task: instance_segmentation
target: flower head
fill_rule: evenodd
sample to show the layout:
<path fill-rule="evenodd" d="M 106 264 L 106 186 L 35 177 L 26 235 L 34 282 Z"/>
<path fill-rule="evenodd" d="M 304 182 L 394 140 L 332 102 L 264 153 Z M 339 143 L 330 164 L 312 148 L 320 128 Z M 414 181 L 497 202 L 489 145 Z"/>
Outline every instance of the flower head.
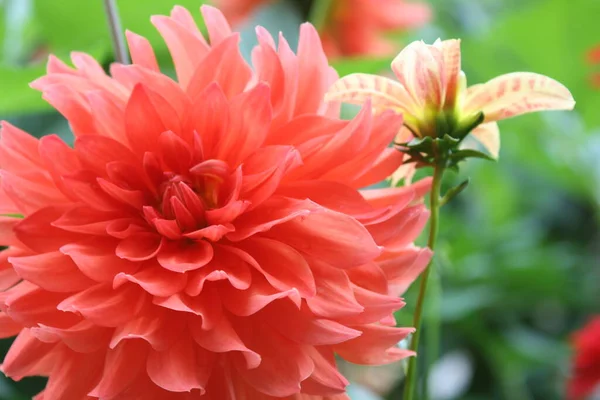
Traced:
<path fill-rule="evenodd" d="M 210 46 L 184 8 L 176 7 L 170 16 L 156 16 L 151 19 L 164 38 L 174 59 L 178 81 L 161 74 L 149 41 L 133 33 L 126 34 L 134 65 L 112 64 L 110 77 L 88 54 L 72 53 L 73 69 L 52 56 L 48 64 L 48 74 L 31 84 L 68 119 L 76 138 L 71 148 L 54 134 L 38 140 L 6 122 L 2 125 L 0 145 L 0 213 L 24 215 L 24 219 L 1 218 L 0 243 L 11 247 L 0 253 L 0 336 L 18 336 L 2 364 L 2 372 L 15 379 L 36 375 L 49 376 L 48 386 L 38 399 L 207 399 L 343 399 L 347 382 L 336 368 L 334 354 L 352 362 L 371 365 L 396 361 L 412 354 L 394 346 L 412 330 L 395 327 L 393 312 L 404 305 L 398 297 L 426 265 L 432 252 L 412 245 L 429 215 L 419 200 L 429 188 L 429 180 L 404 189 L 358 190 L 383 179 L 401 164 L 403 155 L 388 147 L 403 119 L 392 111 L 373 116 L 368 106 L 352 121 L 340 120 L 335 106 L 322 103 L 323 94 L 338 76 L 328 64 L 313 26 L 302 25 L 297 55 L 281 36 L 277 48 L 272 37 L 260 27 L 251 69 L 238 52 L 238 38 L 217 9 L 203 6 Z"/>
<path fill-rule="evenodd" d="M 357 73 L 344 77 L 334 84 L 325 97 L 330 101 L 335 100 L 358 104 L 370 100 L 375 110 L 394 110 L 404 115 L 404 123 L 416 137 L 442 137 L 447 134 L 462 139 L 469 131 L 494 157 L 498 156 L 500 141 L 496 121 L 535 111 L 572 109 L 575 103 L 568 89 L 555 80 L 535 73 L 519 72 L 502 75 L 482 84 L 466 87 L 466 78 L 461 69 L 460 40 L 438 40 L 432 46 L 420 41 L 409 44 L 392 62 L 392 69 L 398 81 L 378 76 Z"/>
<path fill-rule="evenodd" d="M 227 19 L 234 27 L 244 22 L 257 8 L 274 1 L 272 0 L 213 0 L 213 3 L 220 9 Z"/>
<path fill-rule="evenodd" d="M 574 339 L 575 355 L 573 365 L 572 377 L 568 386 L 568 398 L 571 400 L 577 400 L 582 399 L 591 394 L 600 384 L 600 316 L 593 319 L 584 327 L 574 335 Z"/>
<path fill-rule="evenodd" d="M 420 27 L 431 19 L 431 10 L 428 4 L 420 2 L 411 2 L 403 0 L 332 0 L 331 4 L 324 26 L 320 29 L 320 33 L 325 51 L 329 57 L 350 56 L 387 56 L 396 52 L 398 47 L 394 41 L 385 38 L 384 35 L 391 32 L 404 31 Z M 214 0 L 215 4 L 222 9 L 227 18 L 234 24 L 240 23 L 258 7 L 269 2 L 269 0 Z"/>
<path fill-rule="evenodd" d="M 384 35 L 391 32 L 404 31 L 417 28 L 428 22 L 431 17 L 431 10 L 428 4 L 401 0 L 334 0 L 331 13 L 321 33 L 325 50 L 329 56 L 388 56 L 395 53 L 398 49 L 398 45 L 394 41 L 386 39 Z"/>
<path fill-rule="evenodd" d="M 600 45 L 597 45 L 590 50 L 587 54 L 587 60 L 590 65 L 595 66 L 600 65 Z M 595 72 L 591 74 L 590 78 L 593 88 L 600 88 L 600 72 Z"/>

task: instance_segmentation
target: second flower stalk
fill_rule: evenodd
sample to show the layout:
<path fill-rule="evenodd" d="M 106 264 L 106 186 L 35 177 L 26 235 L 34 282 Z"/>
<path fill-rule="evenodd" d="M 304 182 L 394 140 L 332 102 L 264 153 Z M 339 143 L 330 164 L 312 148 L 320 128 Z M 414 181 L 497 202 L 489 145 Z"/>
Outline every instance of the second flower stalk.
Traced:
<path fill-rule="evenodd" d="M 431 212 L 428 245 L 429 249 L 434 249 L 438 232 L 440 207 L 462 191 L 467 186 L 468 180 L 449 190 L 442 198 L 441 187 L 444 172 L 449 168 L 457 170 L 460 162 L 468 158 L 480 158 L 497 159 L 500 147 L 499 130 L 496 121 L 531 112 L 547 110 L 571 110 L 576 103 L 567 88 L 553 79 L 536 73 L 520 72 L 502 75 L 487 82 L 467 88 L 466 76 L 461 70 L 460 40 L 437 40 L 432 46 L 420 41 L 411 43 L 393 60 L 391 67 L 398 81 L 379 76 L 357 73 L 344 77 L 334 84 L 326 95 L 327 100 L 358 104 L 370 102 L 375 112 L 390 110 L 403 114 L 404 125 L 397 138 L 399 149 L 409 157 L 406 165 L 392 177 L 392 183 L 402 180 L 406 183 L 411 180 L 417 168 L 427 166 L 433 167 L 433 179 L 429 203 Z M 416 331 L 410 344 L 410 351 L 418 351 L 422 317 L 430 271 L 432 267 L 431 262 L 422 274 L 413 322 Z M 409 360 L 403 400 L 413 400 L 417 377 L 417 357 Z"/>

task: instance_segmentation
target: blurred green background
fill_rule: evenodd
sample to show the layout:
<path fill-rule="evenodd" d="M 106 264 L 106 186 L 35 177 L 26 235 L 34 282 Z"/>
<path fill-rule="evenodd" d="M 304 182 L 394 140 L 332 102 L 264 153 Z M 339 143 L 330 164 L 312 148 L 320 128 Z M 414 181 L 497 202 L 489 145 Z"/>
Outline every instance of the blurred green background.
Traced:
<path fill-rule="evenodd" d="M 595 67 L 586 63 L 586 52 L 600 42 L 600 1 L 589 0 L 429 0 L 435 15 L 431 23 L 419 30 L 397 36 L 404 44 L 414 39 L 462 38 L 463 68 L 472 84 L 512 71 L 533 71 L 551 76 L 570 88 L 577 102 L 576 110 L 527 116 L 500 123 L 503 144 L 499 163 L 468 161 L 459 175 L 447 175 L 447 186 L 471 176 L 471 186 L 442 211 L 442 225 L 433 280 L 430 289 L 421 355 L 433 369 L 427 384 L 431 400 L 456 399 L 563 400 L 564 385 L 569 373 L 570 333 L 581 326 L 590 314 L 600 312 L 600 89 L 591 87 L 590 77 Z M 28 87 L 28 83 L 44 73 L 48 52 L 65 59 L 72 50 L 89 52 L 107 65 L 112 61 L 110 40 L 100 0 L 0 0 L 0 116 L 37 136 L 56 132 L 68 141 L 72 140 L 67 123 L 42 100 L 40 94 Z M 171 67 L 166 48 L 149 21 L 150 14 L 166 14 L 175 3 L 190 8 L 198 18 L 199 0 L 118 0 L 124 27 L 149 37 L 155 46 L 167 73 Z M 310 1 L 283 1 L 259 10 L 253 20 L 242 26 L 244 55 L 254 43 L 252 24 L 259 23 L 274 32 L 281 30 L 293 45 L 296 41 L 298 24 L 305 19 Z M 342 366 L 356 383 L 352 388 L 353 399 L 401 399 L 402 365 L 372 369 Z M 43 387 L 43 379 L 26 379 L 16 384 L 0 375 L 0 400 L 29 399 Z M 332 61 L 341 74 L 357 71 L 378 73 L 390 60 L 362 58 Z M 410 325 L 415 287 L 407 295 L 408 306 L 397 315 L 401 324 Z M 11 342 L 2 341 L 0 349 L 4 354 Z"/>

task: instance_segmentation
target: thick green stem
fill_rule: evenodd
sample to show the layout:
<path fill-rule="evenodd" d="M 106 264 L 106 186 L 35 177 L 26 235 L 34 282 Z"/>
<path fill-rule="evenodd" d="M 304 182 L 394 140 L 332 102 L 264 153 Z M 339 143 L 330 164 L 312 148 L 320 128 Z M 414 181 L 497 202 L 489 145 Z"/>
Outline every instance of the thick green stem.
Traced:
<path fill-rule="evenodd" d="M 128 52 L 125 43 L 123 32 L 117 7 L 115 0 L 103 0 L 105 10 L 110 30 L 112 42 L 116 61 L 123 64 L 129 64 L 129 59 Z"/>
<path fill-rule="evenodd" d="M 434 168 L 432 187 L 430 198 L 430 213 L 431 211 L 430 221 L 428 243 L 428 247 L 433 250 L 435 246 L 438 230 L 439 219 L 440 199 L 441 184 L 444 171 L 444 167 L 443 163 L 437 162 Z M 411 340 L 410 349 L 416 352 L 418 349 L 421 327 L 422 316 L 429 275 L 431 270 L 433 261 L 432 260 L 426 268 L 421 277 L 418 297 L 414 315 L 413 324 L 416 330 Z M 415 390 L 417 370 L 417 357 L 410 357 L 404 392 L 403 400 L 412 400 Z"/>

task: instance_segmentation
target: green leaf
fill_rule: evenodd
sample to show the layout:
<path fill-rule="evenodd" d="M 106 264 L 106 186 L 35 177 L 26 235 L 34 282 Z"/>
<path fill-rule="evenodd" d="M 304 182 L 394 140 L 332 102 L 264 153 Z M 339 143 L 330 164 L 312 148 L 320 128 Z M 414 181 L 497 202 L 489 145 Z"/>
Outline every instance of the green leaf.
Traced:
<path fill-rule="evenodd" d="M 90 47 L 100 46 L 105 50 L 106 54 L 110 54 L 111 48 L 110 37 L 102 2 L 98 0 L 87 1 L 73 0 L 62 0 L 58 2 L 43 0 L 35 0 L 35 9 L 36 21 L 39 26 L 42 36 L 50 46 L 51 51 L 64 50 L 85 50 Z M 119 0 L 118 6 L 124 29 L 128 29 L 148 38 L 160 53 L 167 48 L 160 36 L 150 21 L 151 15 L 159 14 L 163 15 L 168 14 L 175 5 L 180 5 L 190 10 L 198 23 L 200 23 L 200 15 L 198 8 L 204 2 L 196 0 L 179 0 L 175 1 L 157 0 L 145 0 L 142 8 L 138 0 Z"/>
<path fill-rule="evenodd" d="M 493 161 L 497 161 L 493 157 L 483 152 L 471 149 L 464 149 L 456 152 L 451 156 L 451 160 L 456 163 L 465 159 L 470 158 L 479 158 L 488 160 Z"/>
<path fill-rule="evenodd" d="M 28 84 L 45 73 L 45 67 L 39 66 L 20 69 L 0 66 L 0 87 L 2 87 L 2 94 L 0 97 L 0 114 L 8 114 L 25 113 L 48 109 L 51 107 L 41 97 L 39 92 L 30 88 Z"/>
<path fill-rule="evenodd" d="M 455 186 L 448 190 L 442 199 L 440 204 L 442 205 L 442 206 L 446 204 L 459 194 L 466 189 L 469 184 L 470 180 L 470 178 L 465 179 L 467 180 L 462 181 L 459 185 Z"/>
<path fill-rule="evenodd" d="M 326 24 L 330 14 L 331 14 L 333 0 L 317 0 L 319 1 L 314 1 L 311 7 L 308 20 L 313 24 L 316 29 L 320 32 L 324 25 Z"/>
<path fill-rule="evenodd" d="M 436 140 L 438 144 L 438 146 L 441 152 L 446 152 L 455 149 L 460 142 L 460 139 L 458 139 L 454 137 L 447 134 L 446 134 L 441 138 L 437 138 Z"/>
<path fill-rule="evenodd" d="M 428 136 L 421 138 L 415 138 L 410 141 L 408 143 L 401 145 L 413 151 L 424 152 L 430 152 L 432 148 L 433 143 L 433 139 Z"/>
<path fill-rule="evenodd" d="M 46 74 L 46 69 L 45 65 L 41 64 L 24 67 L 14 67 L 0 64 L 0 86 L 2 89 L 2 94 L 0 97 L 0 115 L 5 116 L 11 114 L 28 114 L 52 109 L 50 105 L 43 99 L 41 93 L 34 89 L 30 88 L 29 83 Z M 96 47 L 90 47 L 87 52 L 94 57 L 97 58 L 102 54 L 102 50 Z M 57 54 L 60 56 L 66 56 L 65 52 Z"/>
<path fill-rule="evenodd" d="M 23 215 L 19 214 L 1 214 L 0 217 L 7 217 L 12 218 L 23 219 L 24 217 Z"/>
<path fill-rule="evenodd" d="M 576 109 L 584 115 L 587 121 L 596 125 L 600 124 L 600 97 L 587 78 L 593 69 L 585 61 L 586 52 L 598 43 L 597 26 L 600 13 L 600 2 L 585 0 L 545 0 L 536 2 L 528 1 L 519 6 L 519 12 L 513 12 L 508 17 L 496 20 L 494 24 L 487 29 L 487 34 L 482 34 L 462 42 L 462 58 L 465 63 L 465 70 L 471 84 L 489 80 L 498 75 L 515 71 L 532 71 L 546 75 L 558 80 L 569 88 L 577 102 Z"/>

